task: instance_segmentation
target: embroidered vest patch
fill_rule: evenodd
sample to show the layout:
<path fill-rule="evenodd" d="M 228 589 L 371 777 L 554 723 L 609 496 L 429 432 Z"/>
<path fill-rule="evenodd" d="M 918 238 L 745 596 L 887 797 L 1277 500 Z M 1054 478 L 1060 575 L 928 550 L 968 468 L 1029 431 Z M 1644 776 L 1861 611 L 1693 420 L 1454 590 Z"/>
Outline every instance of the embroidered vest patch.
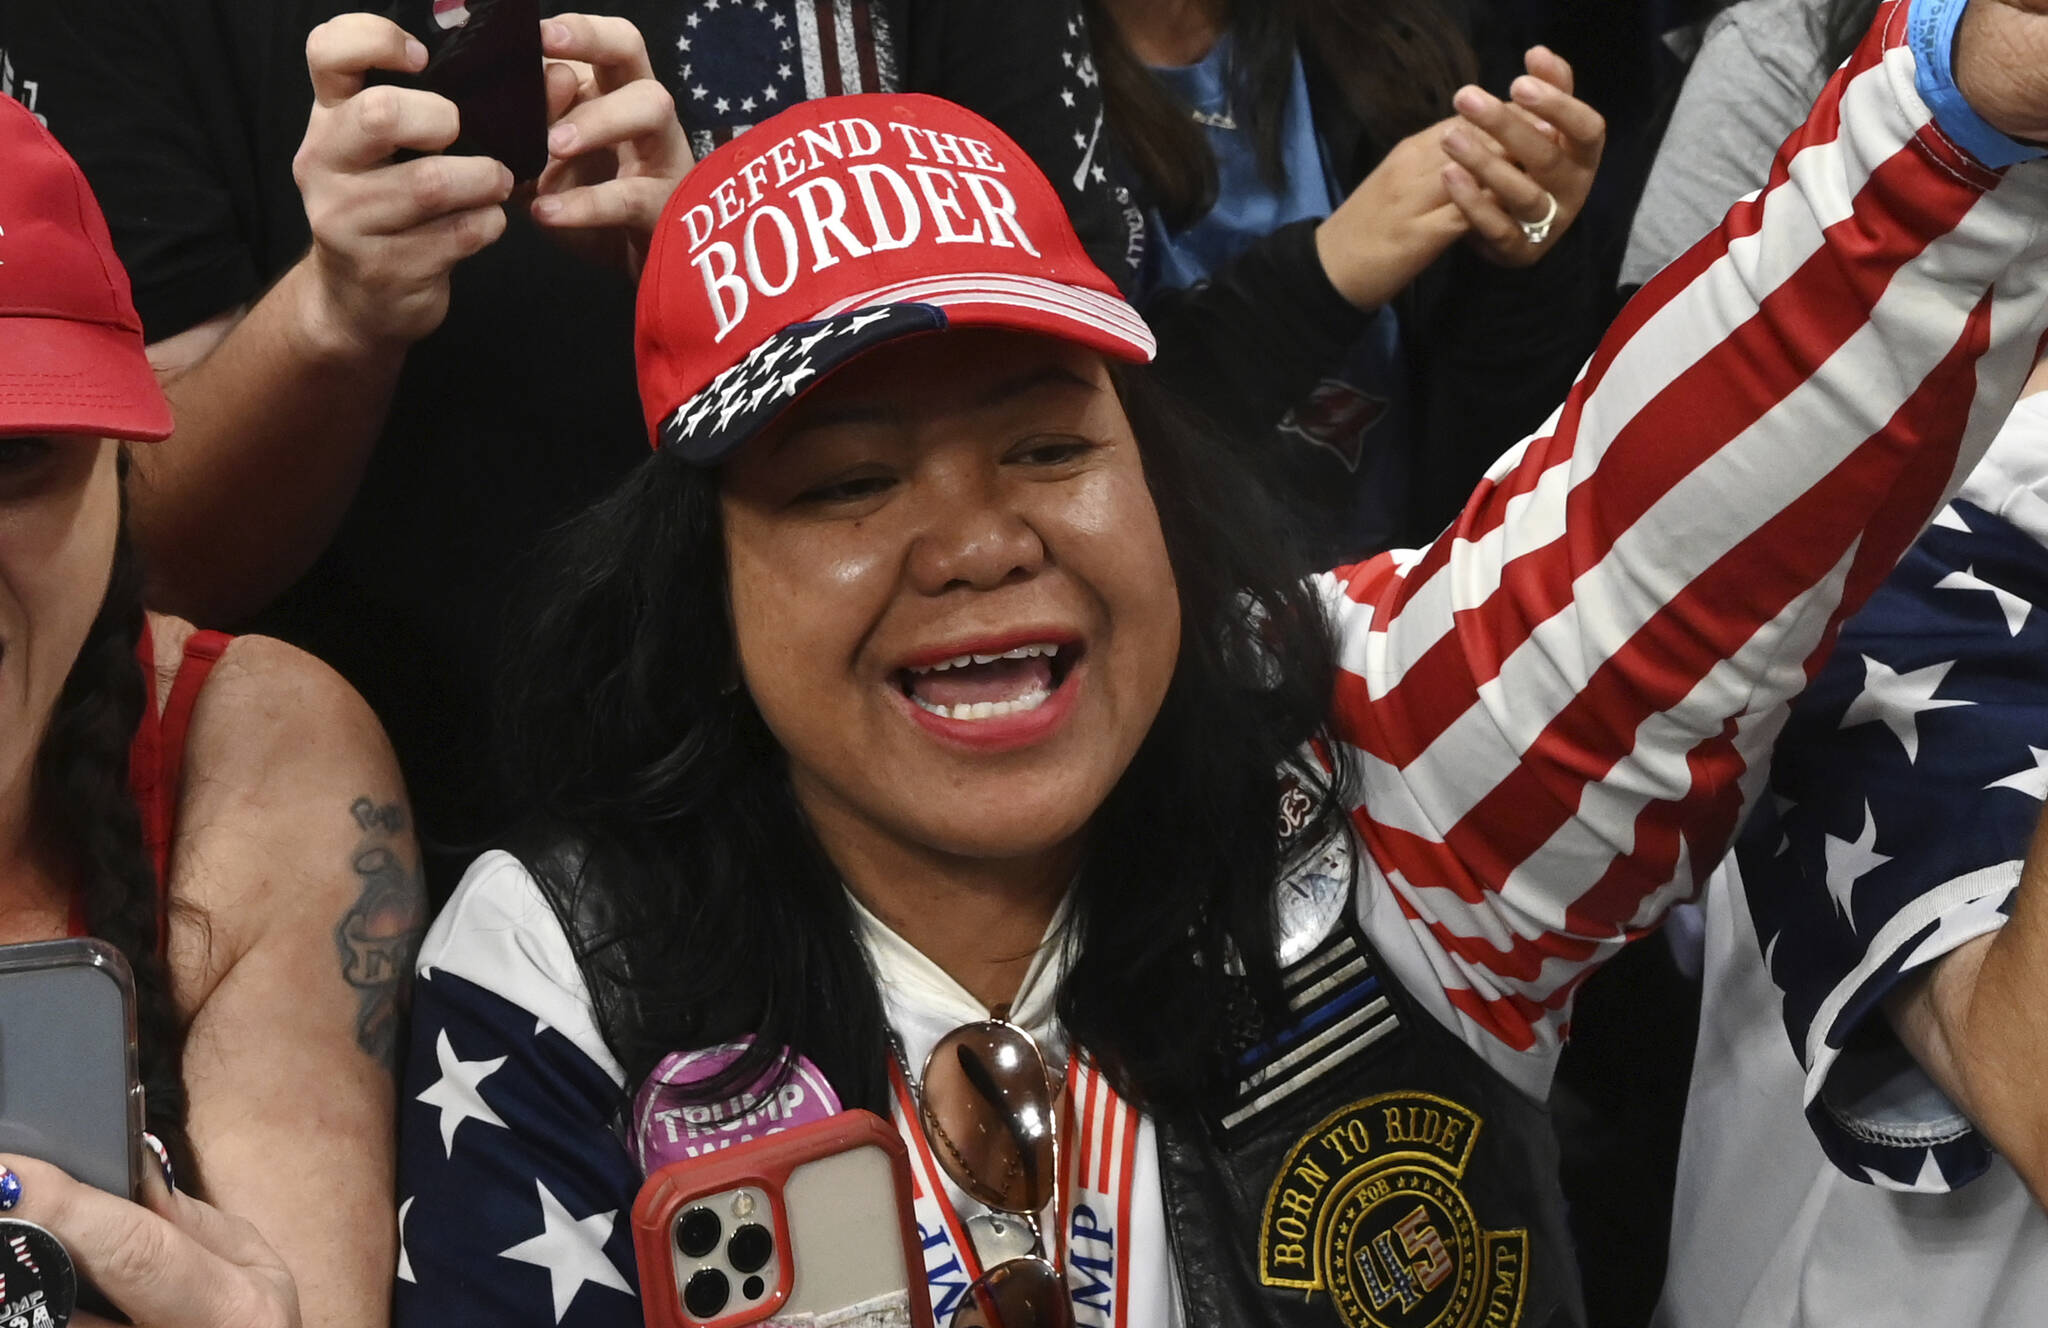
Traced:
<path fill-rule="evenodd" d="M 1480 1225 L 1461 1187 L 1483 1121 L 1475 1111 L 1430 1094 L 1395 1092 L 1362 1099 L 1328 1116 L 1297 1141 L 1282 1163 L 1267 1197 L 1260 1233 L 1259 1272 L 1264 1285 L 1328 1293 L 1348 1328 L 1515 1328 L 1520 1323 L 1527 1280 L 1528 1237 L 1526 1230 L 1489 1231 Z"/>

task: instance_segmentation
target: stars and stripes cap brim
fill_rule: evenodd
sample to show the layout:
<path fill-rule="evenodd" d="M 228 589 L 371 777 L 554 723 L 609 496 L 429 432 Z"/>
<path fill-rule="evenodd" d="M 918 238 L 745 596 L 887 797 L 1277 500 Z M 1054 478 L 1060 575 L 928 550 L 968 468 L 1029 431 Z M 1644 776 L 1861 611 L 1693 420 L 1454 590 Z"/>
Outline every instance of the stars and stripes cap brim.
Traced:
<path fill-rule="evenodd" d="M 966 274 L 902 285 L 849 302 L 851 306 L 773 334 L 677 409 L 660 425 L 659 444 L 703 465 L 716 462 L 763 429 L 832 372 L 876 346 L 903 337 L 961 327 L 1001 327 L 1059 337 L 1129 362 L 1148 362 L 1157 350 L 1149 327 L 1127 303 L 1091 289 L 1001 274 Z"/>
<path fill-rule="evenodd" d="M 702 161 L 671 197 L 654 237 L 641 287 L 635 340 L 640 387 L 652 442 L 702 464 L 714 463 L 755 435 L 834 370 L 887 340 L 966 327 L 994 327 L 1056 337 L 1126 362 L 1147 362 L 1157 353 L 1153 332 L 1082 248 L 1057 192 L 1029 156 L 986 120 L 931 96 L 881 94 L 809 101 L 752 129 Z"/>

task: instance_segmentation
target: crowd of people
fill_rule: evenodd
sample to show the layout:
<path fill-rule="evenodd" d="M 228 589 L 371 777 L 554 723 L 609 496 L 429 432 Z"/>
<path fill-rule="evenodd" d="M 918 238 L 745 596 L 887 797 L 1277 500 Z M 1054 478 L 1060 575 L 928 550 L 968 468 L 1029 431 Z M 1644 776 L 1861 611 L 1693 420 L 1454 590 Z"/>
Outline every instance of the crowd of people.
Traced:
<path fill-rule="evenodd" d="M 0 0 L 0 943 L 94 936 L 132 968 L 148 1160 L 136 1194 L 108 1194 L 32 1156 L 0 1158 L 0 1222 L 45 1228 L 107 1311 L 149 1328 L 564 1328 L 769 1321 L 1013 1328 L 2021 1325 L 2048 1315 L 2048 900 L 2048 360 L 2047 7 L 2034 0 L 1767 0 L 1629 9 L 1672 93 L 1623 108 L 1534 0 L 649 0 L 539 16 L 530 163 L 478 151 L 481 113 L 433 73 L 514 0 L 404 0 L 377 14 L 331 0 Z M 792 1101 L 892 1122 L 916 1171 L 917 1293 L 810 1318 L 644 1303 L 631 1214 L 647 1177 L 783 1128 Z M 1599 1110 L 1567 1053 L 1581 1001 L 1652 1004 L 1622 953 L 1656 955 L 1698 1006 L 1606 1069 L 1673 1151 Z M 1040 1066 L 1061 1167 L 1038 1166 L 1014 1120 L 963 1150 L 948 1133 L 967 1045 Z"/>

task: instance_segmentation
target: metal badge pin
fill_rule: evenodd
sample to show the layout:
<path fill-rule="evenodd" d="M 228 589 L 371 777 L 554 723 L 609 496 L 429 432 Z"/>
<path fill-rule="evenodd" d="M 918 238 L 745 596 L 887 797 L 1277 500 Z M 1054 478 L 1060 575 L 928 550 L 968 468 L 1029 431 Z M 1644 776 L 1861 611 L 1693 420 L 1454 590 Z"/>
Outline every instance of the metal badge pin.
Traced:
<path fill-rule="evenodd" d="M 24 1220 L 0 1217 L 0 1328 L 62 1328 L 70 1321 L 77 1301 L 78 1284 L 74 1264 L 61 1242 L 48 1229 Z"/>

